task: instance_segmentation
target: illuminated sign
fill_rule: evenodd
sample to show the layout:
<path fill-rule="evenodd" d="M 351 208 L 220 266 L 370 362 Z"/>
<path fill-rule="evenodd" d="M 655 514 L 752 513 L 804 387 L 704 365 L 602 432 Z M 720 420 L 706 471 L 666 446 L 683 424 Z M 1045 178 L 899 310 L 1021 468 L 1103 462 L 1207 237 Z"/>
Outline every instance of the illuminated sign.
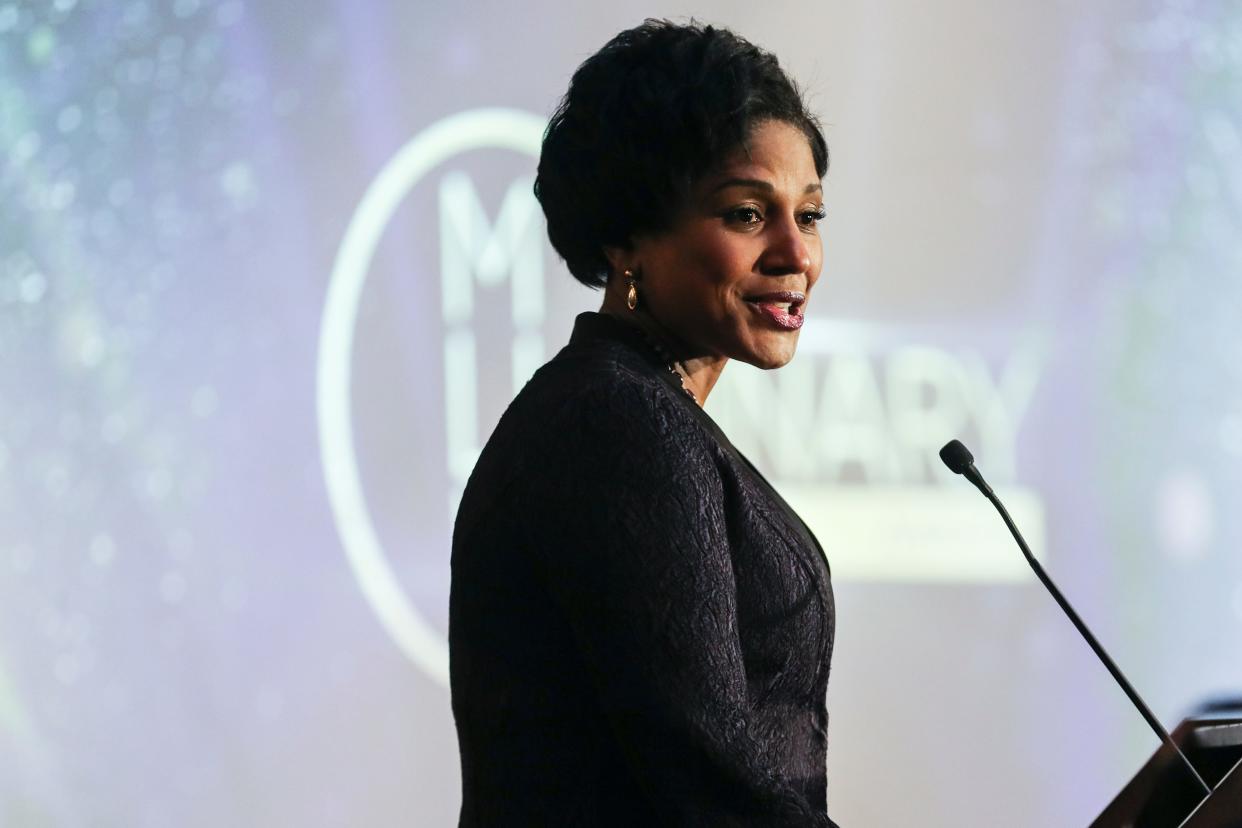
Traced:
<path fill-rule="evenodd" d="M 976 491 L 944 468 L 937 450 L 951 437 L 966 438 L 1038 557 L 1044 548 L 1044 506 L 1035 492 L 1016 484 L 1016 441 L 1038 384 L 1044 347 L 1035 340 L 1010 349 L 995 367 L 976 348 L 911 344 L 912 332 L 814 317 L 803 330 L 796 359 L 778 371 L 765 372 L 743 365 L 729 366 L 706 407 L 738 448 L 759 462 L 778 489 L 815 532 L 825 548 L 834 576 L 857 580 L 952 582 L 1021 582 L 1033 577 L 1023 558 L 1013 548 L 1005 527 Z"/>
<path fill-rule="evenodd" d="M 406 144 L 380 172 L 357 207 L 338 252 L 327 293 L 321 326 L 317 370 L 317 406 L 321 459 L 332 511 L 352 570 L 369 604 L 403 652 L 432 678 L 448 684 L 447 644 L 402 588 L 380 542 L 366 502 L 354 444 L 351 405 L 351 355 L 360 300 L 375 251 L 397 208 L 419 181 L 450 158 L 472 150 L 494 148 L 538 155 L 545 121 L 529 113 L 505 109 L 484 109 L 460 113 L 433 124 Z M 512 356 L 515 382 L 543 359 L 542 342 L 535 329 L 543 314 L 541 246 L 542 226 L 528 180 L 513 182 L 495 223 L 489 225 L 470 180 L 464 173 L 449 173 L 440 183 L 442 282 L 442 314 L 446 326 L 445 359 L 448 465 L 454 479 L 463 483 L 478 454 L 474 338 L 469 325 L 474 280 L 495 283 L 508 274 L 514 283 L 513 316 L 519 327 Z"/>

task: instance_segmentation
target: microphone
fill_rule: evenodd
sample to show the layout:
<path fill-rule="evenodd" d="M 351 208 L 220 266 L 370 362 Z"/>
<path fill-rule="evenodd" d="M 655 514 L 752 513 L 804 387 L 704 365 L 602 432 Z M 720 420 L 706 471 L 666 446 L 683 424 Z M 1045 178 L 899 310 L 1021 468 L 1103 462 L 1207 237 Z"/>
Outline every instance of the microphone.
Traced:
<path fill-rule="evenodd" d="M 940 458 L 950 470 L 967 478 L 997 509 L 1034 572 L 1050 593 L 1159 738 L 1177 755 L 1198 784 L 1205 796 L 1209 796 L 1212 791 L 1183 752 L 1176 744 L 1058 589 L 1035 558 L 1004 506 L 975 466 L 972 454 L 960 441 L 953 439 L 939 451 Z"/>

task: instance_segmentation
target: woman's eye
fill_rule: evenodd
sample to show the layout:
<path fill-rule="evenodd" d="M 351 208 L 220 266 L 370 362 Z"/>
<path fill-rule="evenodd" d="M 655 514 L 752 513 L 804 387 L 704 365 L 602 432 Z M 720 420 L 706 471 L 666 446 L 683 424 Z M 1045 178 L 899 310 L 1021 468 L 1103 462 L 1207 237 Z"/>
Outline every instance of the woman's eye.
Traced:
<path fill-rule="evenodd" d="M 807 226 L 812 226 L 818 222 L 826 218 L 826 209 L 822 206 L 817 209 L 804 212 L 800 217 L 803 224 Z"/>
<path fill-rule="evenodd" d="M 743 224 L 753 224 L 759 222 L 762 218 L 759 210 L 753 207 L 741 207 L 733 209 L 729 212 L 727 217 L 732 221 Z"/>

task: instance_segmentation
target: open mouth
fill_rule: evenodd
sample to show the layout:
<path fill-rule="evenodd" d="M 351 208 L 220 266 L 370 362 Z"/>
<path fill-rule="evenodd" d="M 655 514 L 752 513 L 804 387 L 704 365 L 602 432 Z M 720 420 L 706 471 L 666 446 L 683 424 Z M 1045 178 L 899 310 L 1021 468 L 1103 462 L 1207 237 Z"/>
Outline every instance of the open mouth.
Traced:
<path fill-rule="evenodd" d="M 786 330 L 798 330 L 804 322 L 802 310 L 806 300 L 805 294 L 793 291 L 775 291 L 767 293 L 745 296 L 744 301 L 763 317 L 773 323 L 779 328 Z"/>

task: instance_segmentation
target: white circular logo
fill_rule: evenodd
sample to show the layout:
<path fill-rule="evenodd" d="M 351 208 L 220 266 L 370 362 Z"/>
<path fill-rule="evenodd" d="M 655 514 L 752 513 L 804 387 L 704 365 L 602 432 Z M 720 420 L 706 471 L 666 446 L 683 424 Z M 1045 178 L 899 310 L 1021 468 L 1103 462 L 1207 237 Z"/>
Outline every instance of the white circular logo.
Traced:
<path fill-rule="evenodd" d="M 398 647 L 429 676 L 443 684 L 448 684 L 448 654 L 446 641 L 413 604 L 400 585 L 379 540 L 368 509 L 354 447 L 351 400 L 351 357 L 359 303 L 375 251 L 391 218 L 405 197 L 429 172 L 453 156 L 473 150 L 495 148 L 539 155 L 545 121 L 529 112 L 494 108 L 466 111 L 435 123 L 409 141 L 378 174 L 354 212 L 337 254 L 327 292 L 320 332 L 317 366 L 317 409 L 321 462 L 332 512 L 350 565 L 366 599 Z"/>

